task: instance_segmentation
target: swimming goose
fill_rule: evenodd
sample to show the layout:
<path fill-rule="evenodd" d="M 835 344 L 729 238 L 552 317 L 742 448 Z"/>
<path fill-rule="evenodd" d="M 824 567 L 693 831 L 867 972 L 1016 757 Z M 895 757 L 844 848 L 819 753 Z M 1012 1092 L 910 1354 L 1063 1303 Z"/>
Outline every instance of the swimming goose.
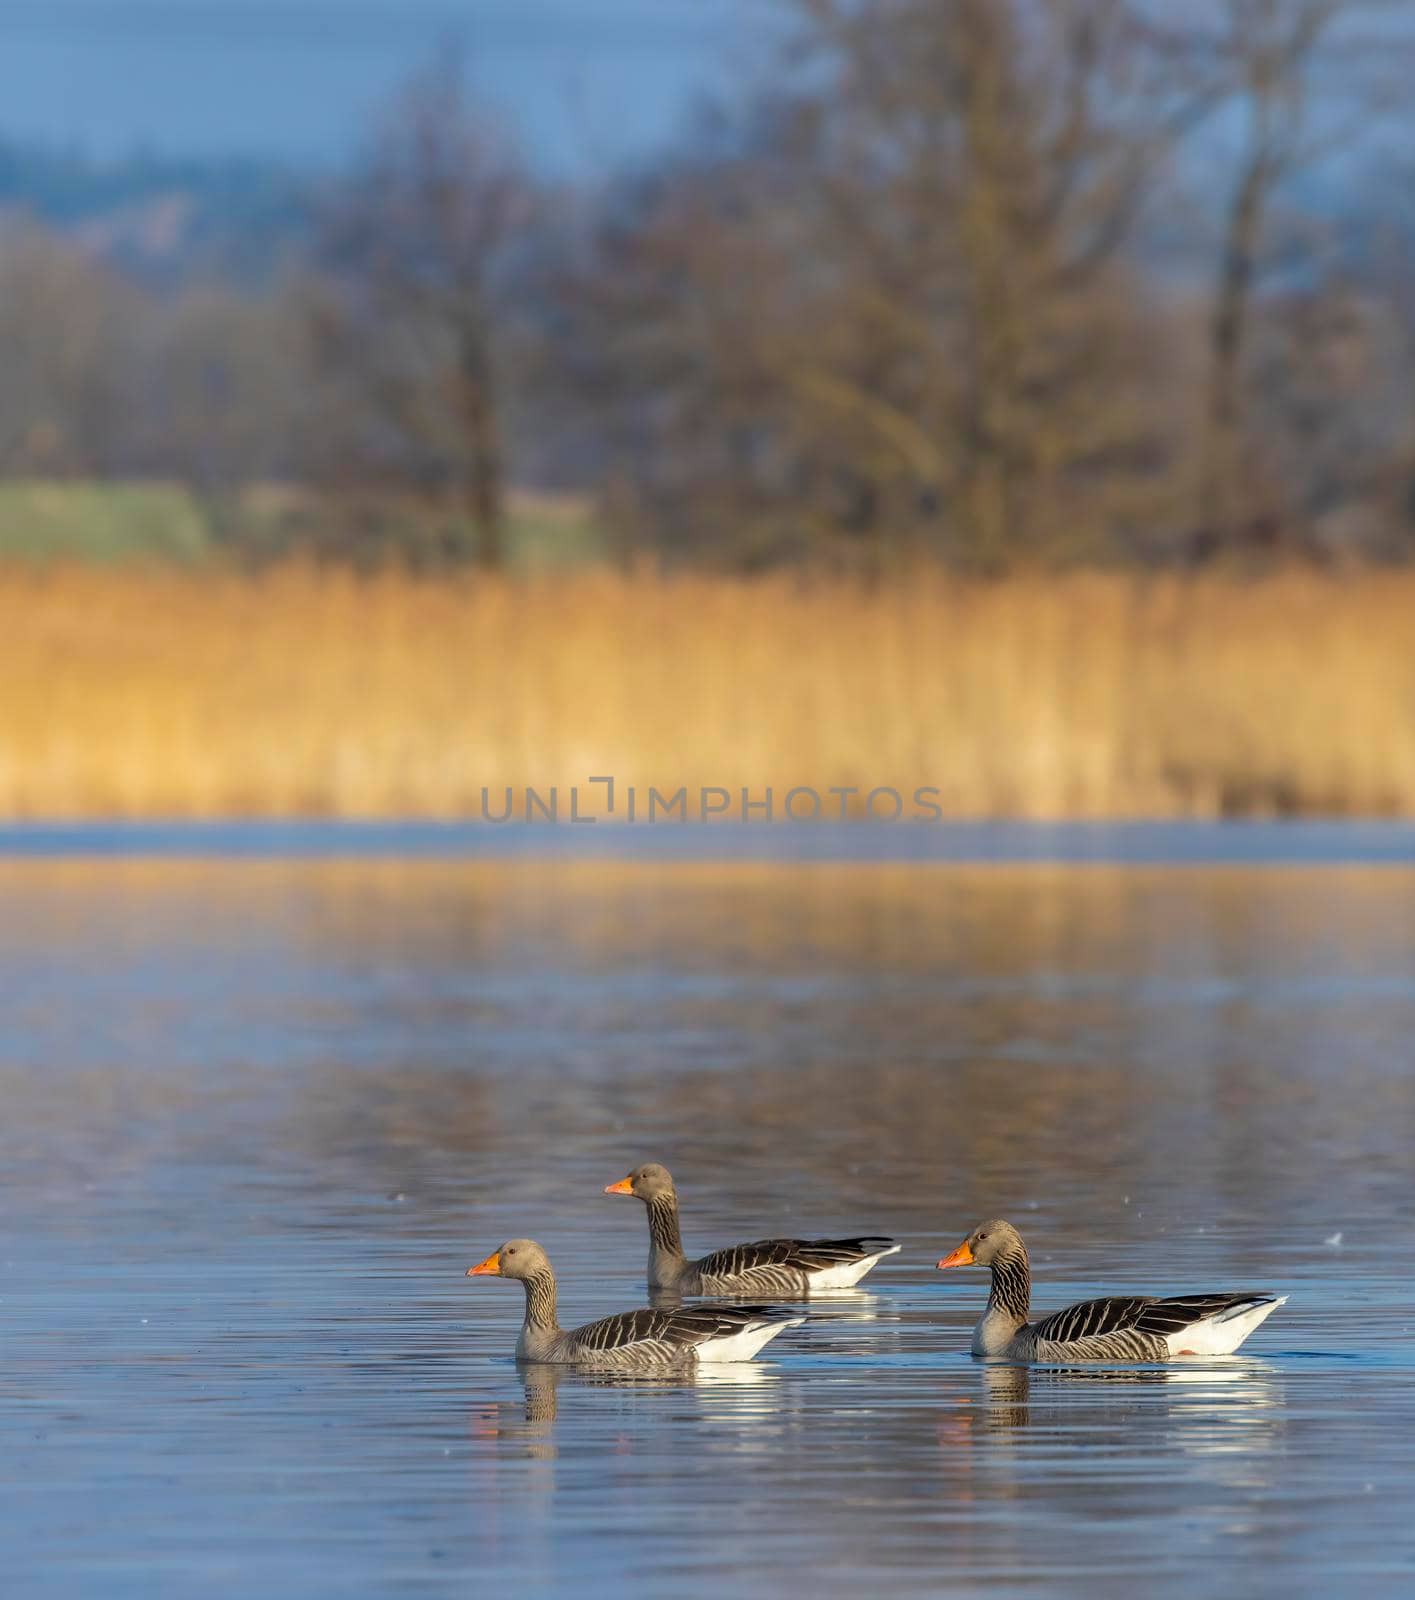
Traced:
<path fill-rule="evenodd" d="M 659 1164 L 640 1165 L 625 1178 L 606 1187 L 605 1193 L 636 1196 L 646 1204 L 650 1237 L 648 1282 L 651 1289 L 671 1289 L 689 1295 L 763 1294 L 799 1298 L 816 1290 L 852 1287 L 861 1280 L 881 1258 L 901 1249 L 891 1239 L 882 1237 L 807 1240 L 769 1239 L 729 1247 L 691 1262 L 684 1256 L 679 1227 L 678 1202 L 671 1174 Z"/>
<path fill-rule="evenodd" d="M 660 1310 L 647 1308 L 615 1314 L 573 1330 L 561 1330 L 557 1320 L 555 1275 L 542 1247 L 532 1240 L 511 1240 L 467 1272 L 467 1276 L 491 1275 L 522 1280 L 525 1292 L 525 1317 L 516 1347 L 517 1360 L 572 1366 L 587 1370 L 642 1374 L 686 1371 L 702 1363 L 745 1362 L 787 1327 L 799 1325 L 805 1318 L 774 1306 L 689 1307 Z"/>
<path fill-rule="evenodd" d="M 1164 1361 L 1176 1356 L 1231 1354 L 1286 1298 L 1264 1292 L 1199 1294 L 1163 1299 L 1148 1297 L 1112 1297 L 1078 1303 L 1035 1323 L 1029 1323 L 1030 1269 L 1026 1247 L 1012 1224 L 999 1220 L 980 1224 L 954 1251 L 936 1264 L 940 1270 L 976 1264 L 991 1268 L 991 1290 L 985 1312 L 973 1331 L 972 1354 L 1021 1361 Z"/>

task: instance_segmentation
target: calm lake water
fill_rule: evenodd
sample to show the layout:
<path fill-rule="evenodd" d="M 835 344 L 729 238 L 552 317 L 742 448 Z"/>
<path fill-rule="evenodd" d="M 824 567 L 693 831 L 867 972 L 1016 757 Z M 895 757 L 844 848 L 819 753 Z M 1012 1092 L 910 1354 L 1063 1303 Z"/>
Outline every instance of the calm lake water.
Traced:
<path fill-rule="evenodd" d="M 811 860 L 409 859 L 34 858 L 0 861 L 0 1179 L 3 1183 L 0 1566 L 8 1597 L 654 1595 L 1410 1595 L 1415 1581 L 1415 870 L 1357 844 L 1308 866 L 1220 831 L 1183 866 Z M 462 1275 L 508 1235 L 539 1237 L 558 1266 L 567 1323 L 644 1302 L 643 1208 L 599 1191 L 645 1158 L 675 1170 L 690 1249 L 778 1232 L 887 1231 L 906 1247 L 855 1292 L 820 1301 L 756 1363 L 692 1383 L 618 1383 L 516 1369 L 520 1287 Z M 1292 1296 L 1236 1357 L 1153 1369 L 1019 1370 L 981 1366 L 965 1353 L 986 1277 L 931 1267 L 975 1222 L 1002 1214 L 1031 1242 L 1040 1310 L 1106 1291 L 1270 1287 Z"/>

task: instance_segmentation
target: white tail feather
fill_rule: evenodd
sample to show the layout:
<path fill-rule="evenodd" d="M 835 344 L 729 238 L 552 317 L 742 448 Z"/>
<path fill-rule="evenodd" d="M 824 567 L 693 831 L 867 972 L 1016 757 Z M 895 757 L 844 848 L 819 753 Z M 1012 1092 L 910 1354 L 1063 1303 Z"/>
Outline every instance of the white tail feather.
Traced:
<path fill-rule="evenodd" d="M 853 1262 L 826 1267 L 807 1273 L 807 1283 L 810 1289 L 832 1289 L 853 1287 L 884 1257 L 898 1252 L 902 1247 L 896 1244 Z"/>
<path fill-rule="evenodd" d="M 797 1326 L 806 1321 L 803 1317 L 786 1320 L 774 1320 L 750 1325 L 742 1331 L 732 1335 L 705 1340 L 696 1347 L 698 1362 L 711 1364 L 746 1361 L 751 1359 L 763 1346 L 787 1328 Z"/>
<path fill-rule="evenodd" d="M 1286 1302 L 1286 1295 L 1258 1301 L 1245 1302 L 1197 1322 L 1178 1332 L 1167 1335 L 1170 1356 L 1232 1354 L 1260 1324 L 1279 1306 Z"/>

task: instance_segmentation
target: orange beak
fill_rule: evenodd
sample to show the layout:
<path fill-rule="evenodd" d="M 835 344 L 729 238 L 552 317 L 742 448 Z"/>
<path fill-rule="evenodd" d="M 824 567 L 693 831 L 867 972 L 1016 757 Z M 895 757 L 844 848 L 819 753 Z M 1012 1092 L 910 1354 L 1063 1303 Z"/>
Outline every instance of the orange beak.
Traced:
<path fill-rule="evenodd" d="M 939 1260 L 936 1265 L 938 1269 L 947 1269 L 974 1264 L 975 1259 L 970 1244 L 966 1240 L 947 1256 Z"/>
<path fill-rule="evenodd" d="M 633 1195 L 631 1178 L 627 1177 L 606 1187 L 603 1192 L 607 1194 L 616 1194 Z"/>
<path fill-rule="evenodd" d="M 501 1268 L 499 1251 L 495 1251 L 479 1264 L 468 1269 L 466 1275 L 470 1276 L 483 1275 L 500 1275 Z"/>

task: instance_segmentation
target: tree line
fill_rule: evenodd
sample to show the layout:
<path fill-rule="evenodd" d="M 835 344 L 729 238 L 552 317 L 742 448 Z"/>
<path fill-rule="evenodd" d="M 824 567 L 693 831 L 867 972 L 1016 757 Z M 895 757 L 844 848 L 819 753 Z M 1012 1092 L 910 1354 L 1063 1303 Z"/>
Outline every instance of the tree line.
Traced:
<path fill-rule="evenodd" d="M 424 70 L 387 105 L 346 174 L 318 187 L 296 257 L 259 289 L 214 280 L 156 294 L 66 234 L 14 221 L 0 233 L 0 471 L 13 476 L 176 477 L 220 504 L 254 483 L 307 489 L 279 545 L 403 552 L 420 509 L 441 519 L 436 559 L 502 564 L 508 484 L 527 483 L 593 493 L 617 550 L 742 569 L 798 560 L 872 569 L 926 555 L 978 573 L 1052 562 L 1403 559 L 1415 552 L 1415 125 L 1408 95 L 1415 14 L 1413 0 L 916 0 L 771 0 L 788 25 L 769 85 L 706 113 L 670 150 L 607 183 L 577 187 L 536 178 L 516 149 L 514 130 L 471 101 L 454 62 Z"/>

